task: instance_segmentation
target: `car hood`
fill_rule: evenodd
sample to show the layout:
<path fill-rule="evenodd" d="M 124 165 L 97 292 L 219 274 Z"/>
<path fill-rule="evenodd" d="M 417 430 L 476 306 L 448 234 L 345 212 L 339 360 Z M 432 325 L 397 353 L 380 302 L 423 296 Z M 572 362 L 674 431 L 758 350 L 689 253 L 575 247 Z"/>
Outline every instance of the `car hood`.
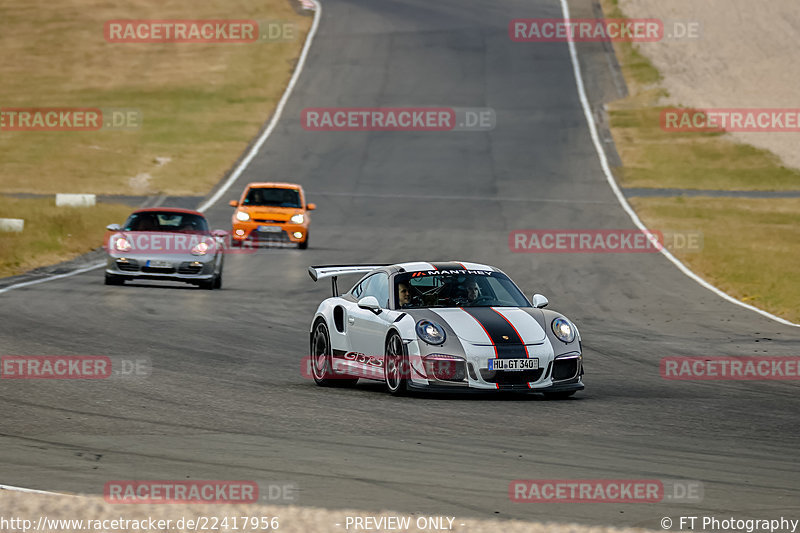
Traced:
<path fill-rule="evenodd" d="M 542 344 L 546 338 L 546 333 L 535 318 L 529 312 L 517 307 L 469 307 L 465 308 L 429 309 L 449 326 L 462 341 L 477 345 L 508 344 L 524 344 L 529 345 Z"/>
<path fill-rule="evenodd" d="M 243 208 L 249 213 L 252 218 L 266 219 L 280 221 L 287 221 L 294 215 L 303 213 L 303 210 L 296 208 L 266 207 L 265 206 L 251 206 Z"/>

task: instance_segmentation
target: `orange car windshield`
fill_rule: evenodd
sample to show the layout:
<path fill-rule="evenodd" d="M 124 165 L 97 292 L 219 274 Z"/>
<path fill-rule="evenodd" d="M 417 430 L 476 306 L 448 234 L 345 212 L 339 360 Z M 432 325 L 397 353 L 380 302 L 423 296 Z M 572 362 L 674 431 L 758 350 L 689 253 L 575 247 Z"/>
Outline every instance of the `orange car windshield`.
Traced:
<path fill-rule="evenodd" d="M 296 208 L 301 208 L 300 195 L 298 189 L 272 188 L 254 188 L 250 189 L 243 202 L 244 206 L 266 206 Z"/>

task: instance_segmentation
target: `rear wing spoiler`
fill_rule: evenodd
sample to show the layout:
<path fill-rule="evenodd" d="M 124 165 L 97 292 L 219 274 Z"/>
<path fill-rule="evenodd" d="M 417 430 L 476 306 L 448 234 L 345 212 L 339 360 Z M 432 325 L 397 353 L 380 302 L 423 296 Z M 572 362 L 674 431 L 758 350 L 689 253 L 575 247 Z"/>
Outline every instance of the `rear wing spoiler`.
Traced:
<path fill-rule="evenodd" d="M 334 297 L 339 296 L 338 291 L 337 280 L 339 275 L 365 274 L 382 267 L 389 266 L 388 264 L 357 264 L 355 265 L 320 265 L 308 267 L 308 272 L 310 276 L 315 282 L 325 278 L 331 277 L 332 289 L 332 293 Z"/>

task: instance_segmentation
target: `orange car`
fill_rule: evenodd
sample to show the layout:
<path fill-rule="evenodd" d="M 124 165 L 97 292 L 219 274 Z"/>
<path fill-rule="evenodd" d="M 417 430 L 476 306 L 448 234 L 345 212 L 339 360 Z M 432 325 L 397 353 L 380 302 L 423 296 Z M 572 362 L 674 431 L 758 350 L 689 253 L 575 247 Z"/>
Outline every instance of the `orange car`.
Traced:
<path fill-rule="evenodd" d="M 247 185 L 239 201 L 231 200 L 230 205 L 237 208 L 232 217 L 232 226 L 231 241 L 233 246 L 240 246 L 244 243 L 274 242 L 297 243 L 300 249 L 308 248 L 309 230 L 309 217 L 308 212 L 315 209 L 315 203 L 306 204 L 304 191 L 300 185 L 289 183 L 268 183 L 251 183 Z"/>

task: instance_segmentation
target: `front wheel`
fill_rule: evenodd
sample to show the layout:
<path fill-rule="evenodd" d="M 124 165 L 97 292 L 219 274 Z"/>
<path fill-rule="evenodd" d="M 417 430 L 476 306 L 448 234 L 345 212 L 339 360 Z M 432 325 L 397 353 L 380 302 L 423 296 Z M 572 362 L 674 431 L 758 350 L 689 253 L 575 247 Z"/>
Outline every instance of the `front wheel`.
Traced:
<path fill-rule="evenodd" d="M 111 274 L 106 273 L 105 278 L 104 285 L 124 285 L 125 279 L 119 276 Z"/>
<path fill-rule="evenodd" d="M 309 240 L 309 235 L 307 232 L 306 238 L 305 240 L 299 243 L 298 244 L 298 248 L 303 250 L 308 248 Z"/>
<path fill-rule="evenodd" d="M 545 392 L 544 395 L 545 399 L 550 400 L 564 400 L 574 395 L 576 391 L 571 391 L 549 392 Z"/>
<path fill-rule="evenodd" d="M 385 381 L 388 392 L 394 396 L 402 396 L 408 393 L 408 380 L 407 378 L 410 373 L 410 367 L 408 358 L 405 352 L 405 347 L 400 336 L 396 332 L 392 332 L 386 342 L 384 369 Z"/>
<path fill-rule="evenodd" d="M 320 386 L 343 386 L 354 385 L 358 380 L 358 378 L 352 378 L 343 376 L 335 373 L 333 369 L 332 358 L 332 352 L 328 330 L 324 321 L 320 319 L 315 325 L 311 339 L 311 353 L 312 373 L 315 383 Z"/>

